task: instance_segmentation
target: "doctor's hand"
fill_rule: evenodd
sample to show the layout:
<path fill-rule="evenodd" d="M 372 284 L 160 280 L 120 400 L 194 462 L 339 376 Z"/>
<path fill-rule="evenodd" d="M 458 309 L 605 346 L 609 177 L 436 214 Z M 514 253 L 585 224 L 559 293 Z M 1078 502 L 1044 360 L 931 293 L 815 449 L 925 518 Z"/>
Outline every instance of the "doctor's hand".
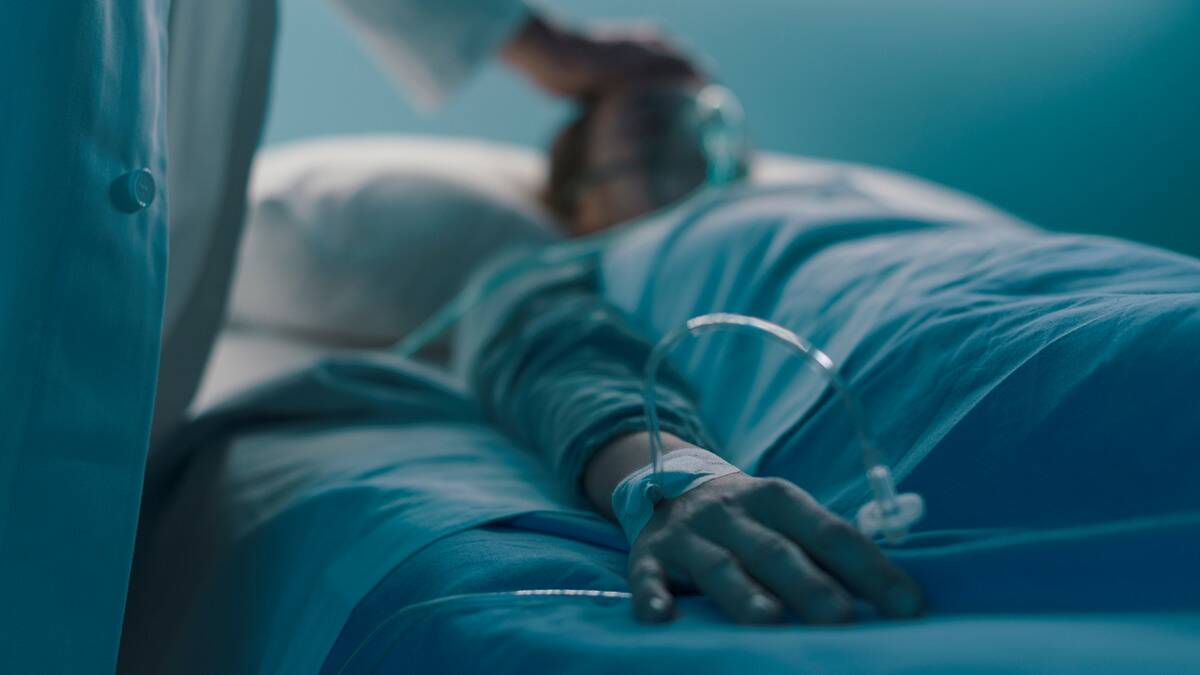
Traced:
<path fill-rule="evenodd" d="M 635 541 L 630 557 L 629 583 L 634 596 L 635 613 L 641 621 L 666 622 L 674 616 L 674 591 L 698 591 L 708 596 L 733 620 L 754 624 L 779 622 L 789 609 L 807 623 L 826 624 L 847 622 L 854 618 L 852 597 L 862 598 L 890 617 L 912 617 L 920 611 L 920 594 L 915 582 L 884 556 L 880 549 L 850 524 L 822 507 L 811 495 L 788 481 L 736 473 L 711 481 L 657 507 L 653 517 Z"/>
<path fill-rule="evenodd" d="M 545 90 L 556 95 L 576 97 L 639 82 L 701 78 L 700 69 L 678 48 L 651 26 L 638 25 L 581 32 L 558 25 L 535 15 L 502 50 L 502 58 Z"/>

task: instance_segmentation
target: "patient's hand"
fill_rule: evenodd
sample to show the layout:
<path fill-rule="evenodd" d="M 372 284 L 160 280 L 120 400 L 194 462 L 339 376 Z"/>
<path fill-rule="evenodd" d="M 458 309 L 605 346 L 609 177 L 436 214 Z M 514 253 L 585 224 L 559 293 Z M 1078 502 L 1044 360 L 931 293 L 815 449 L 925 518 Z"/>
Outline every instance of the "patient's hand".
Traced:
<path fill-rule="evenodd" d="M 812 496 L 790 482 L 738 473 L 709 481 L 679 497 L 659 504 L 652 519 L 638 536 L 631 551 L 629 579 L 637 618 L 654 623 L 670 620 L 674 615 L 674 591 L 699 591 L 710 597 L 729 617 L 744 623 L 769 623 L 781 620 L 787 607 L 811 624 L 844 622 L 853 619 L 852 596 L 862 597 L 890 617 L 909 617 L 919 612 L 921 595 L 915 583 L 852 525 L 823 508 Z M 598 452 L 585 474 L 585 486 L 595 506 L 611 516 L 610 496 L 622 478 L 648 462 L 647 437 L 644 433 L 624 437 Z M 681 440 L 664 434 L 666 450 L 688 445 Z"/>
<path fill-rule="evenodd" d="M 782 479 L 757 478 L 738 473 L 711 481 L 683 495 L 660 504 L 653 518 L 637 538 L 630 556 L 630 579 L 637 616 L 644 621 L 666 621 L 673 615 L 672 588 L 696 589 L 707 595 L 731 618 L 744 623 L 767 623 L 781 620 L 786 606 L 810 623 L 837 623 L 853 619 L 852 595 L 866 599 L 888 616 L 907 617 L 919 612 L 920 594 L 914 582 L 850 524 L 826 510 L 806 492 Z"/>

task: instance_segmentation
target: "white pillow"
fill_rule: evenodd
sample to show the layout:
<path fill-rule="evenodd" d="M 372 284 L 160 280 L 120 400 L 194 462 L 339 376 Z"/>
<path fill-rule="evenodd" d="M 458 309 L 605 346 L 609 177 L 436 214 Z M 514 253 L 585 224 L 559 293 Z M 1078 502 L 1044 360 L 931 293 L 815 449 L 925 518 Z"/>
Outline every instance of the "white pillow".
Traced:
<path fill-rule="evenodd" d="M 358 136 L 307 141 L 266 149 L 256 159 L 251 181 L 249 212 L 231 300 L 231 323 L 243 329 L 272 331 L 322 347 L 374 347 L 397 341 L 452 299 L 478 265 L 506 246 L 549 240 L 557 236 L 551 219 L 536 199 L 546 174 L 542 151 L 482 141 L 412 136 Z M 790 183 L 820 186 L 842 181 L 897 206 L 917 203 L 948 218 L 977 213 L 983 206 L 973 199 L 906 176 L 850 164 L 759 153 L 751 177 L 756 184 Z"/>
<path fill-rule="evenodd" d="M 231 300 L 232 324 L 287 333 L 329 345 L 372 346 L 393 342 L 421 323 L 455 295 L 478 264 L 506 246 L 549 240 L 555 236 L 551 218 L 541 209 L 536 198 L 545 171 L 540 153 L 531 150 L 476 141 L 387 136 L 320 139 L 267 149 L 256 160 L 251 181 L 249 214 Z"/>

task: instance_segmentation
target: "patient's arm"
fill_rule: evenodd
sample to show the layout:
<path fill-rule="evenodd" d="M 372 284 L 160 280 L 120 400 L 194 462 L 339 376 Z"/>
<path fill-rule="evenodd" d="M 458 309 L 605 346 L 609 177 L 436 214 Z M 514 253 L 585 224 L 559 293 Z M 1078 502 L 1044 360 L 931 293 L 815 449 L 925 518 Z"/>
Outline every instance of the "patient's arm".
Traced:
<path fill-rule="evenodd" d="M 630 558 L 630 582 L 639 619 L 665 621 L 675 613 L 672 589 L 699 589 L 736 620 L 757 623 L 779 621 L 787 607 L 806 621 L 826 624 L 852 618 L 851 594 L 864 598 L 890 616 L 909 616 L 919 611 L 919 593 L 914 583 L 850 525 L 821 507 L 812 497 L 791 483 L 737 473 L 711 481 L 659 506 L 634 543 Z M 652 346 L 633 330 L 623 315 L 597 295 L 587 273 L 527 288 L 509 308 L 473 358 L 470 378 L 491 418 L 540 454 L 573 489 L 582 488 L 598 511 L 612 517 L 611 495 L 618 482 L 650 461 L 642 407 L 641 369 Z M 691 445 L 712 448 L 682 380 L 668 372 L 661 378 L 657 394 L 666 450 Z"/>
<path fill-rule="evenodd" d="M 640 370 L 652 346 L 631 329 L 623 315 L 596 295 L 588 272 L 551 279 L 525 291 L 498 316 L 484 318 L 490 332 L 470 359 L 469 379 L 488 415 L 496 424 L 538 453 L 572 491 L 583 486 L 584 470 L 595 451 L 614 440 L 645 429 Z M 657 387 L 661 429 L 694 446 L 713 447 L 681 379 L 665 371 Z"/>

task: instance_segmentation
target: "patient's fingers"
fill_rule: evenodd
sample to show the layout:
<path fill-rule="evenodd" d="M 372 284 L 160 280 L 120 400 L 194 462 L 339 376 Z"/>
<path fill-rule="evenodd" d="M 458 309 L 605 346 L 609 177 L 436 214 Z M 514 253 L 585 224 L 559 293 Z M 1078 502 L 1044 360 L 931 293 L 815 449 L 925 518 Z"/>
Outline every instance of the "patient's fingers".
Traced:
<path fill-rule="evenodd" d="M 886 557 L 878 547 L 849 523 L 824 509 L 808 494 L 793 484 L 780 480 L 772 480 L 766 484 L 757 499 L 750 503 L 750 512 L 765 525 L 782 533 L 799 544 L 808 555 L 849 588 L 889 615 L 900 617 L 916 615 L 920 609 L 920 594 L 916 583 Z"/>
<path fill-rule="evenodd" d="M 667 586 L 665 571 L 659 561 L 651 554 L 644 554 L 631 559 L 629 578 L 629 583 L 633 597 L 633 605 L 636 618 L 640 621 L 651 623 L 659 623 L 671 620 L 674 615 L 674 599 Z"/>
<path fill-rule="evenodd" d="M 698 536 L 690 535 L 683 538 L 676 550 L 677 559 L 692 581 L 703 593 L 711 598 L 728 616 L 741 623 L 773 623 L 782 619 L 782 604 L 747 574 L 733 553 Z"/>
<path fill-rule="evenodd" d="M 723 519 L 710 525 L 709 533 L 713 540 L 732 551 L 751 575 L 782 599 L 807 622 L 824 624 L 844 622 L 853 619 L 853 608 L 851 599 L 838 583 L 813 564 L 795 543 L 779 533 L 745 517 Z"/>

